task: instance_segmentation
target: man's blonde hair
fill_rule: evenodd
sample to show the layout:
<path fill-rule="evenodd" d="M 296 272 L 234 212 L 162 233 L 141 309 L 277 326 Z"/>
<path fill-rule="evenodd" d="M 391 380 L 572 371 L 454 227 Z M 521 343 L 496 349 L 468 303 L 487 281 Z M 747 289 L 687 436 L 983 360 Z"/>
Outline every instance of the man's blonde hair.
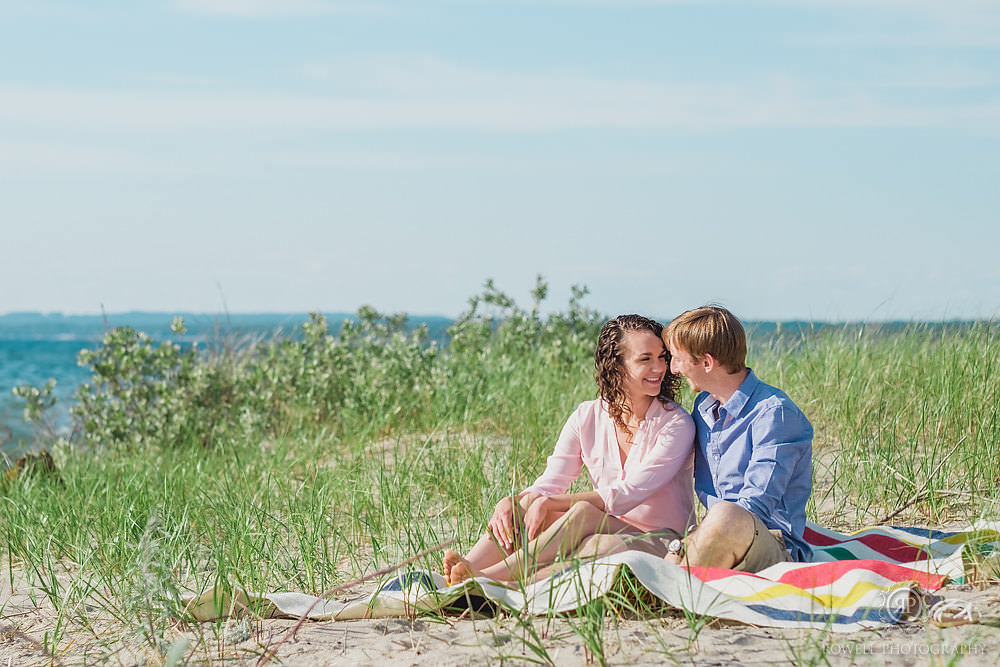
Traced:
<path fill-rule="evenodd" d="M 744 370 L 747 350 L 745 330 L 739 320 L 727 309 L 713 304 L 686 311 L 670 322 L 663 330 L 662 337 L 666 345 L 678 348 L 688 353 L 697 360 L 709 354 L 732 374 Z"/>

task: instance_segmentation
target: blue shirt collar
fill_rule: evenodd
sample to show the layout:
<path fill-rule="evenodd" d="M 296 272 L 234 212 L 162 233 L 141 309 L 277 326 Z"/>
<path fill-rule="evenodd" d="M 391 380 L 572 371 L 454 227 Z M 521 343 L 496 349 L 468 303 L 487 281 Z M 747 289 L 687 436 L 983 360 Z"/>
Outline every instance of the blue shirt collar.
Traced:
<path fill-rule="evenodd" d="M 755 375 L 750 367 L 747 367 L 748 374 L 744 380 L 734 393 L 722 408 L 728 415 L 739 415 L 743 410 L 754 392 L 760 383 L 760 381 Z"/>
<path fill-rule="evenodd" d="M 720 418 L 724 414 L 736 416 L 740 414 L 746 406 L 756 388 L 761 384 L 760 380 L 756 377 L 751 368 L 747 367 L 748 373 L 745 379 L 725 404 L 720 406 L 718 401 L 705 391 L 705 399 L 697 407 L 707 423 L 711 424 L 716 421 L 714 413 L 718 406 Z"/>

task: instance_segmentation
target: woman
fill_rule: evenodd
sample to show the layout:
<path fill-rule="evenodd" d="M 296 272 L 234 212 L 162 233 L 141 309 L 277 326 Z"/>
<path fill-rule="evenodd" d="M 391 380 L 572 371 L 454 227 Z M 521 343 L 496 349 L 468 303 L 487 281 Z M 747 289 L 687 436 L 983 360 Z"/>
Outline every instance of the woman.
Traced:
<path fill-rule="evenodd" d="M 465 557 L 452 550 L 446 551 L 443 564 L 446 578 L 451 585 L 481 575 L 500 582 L 513 582 L 526 573 L 541 577 L 540 569 L 577 550 L 588 537 L 617 534 L 629 541 L 643 534 L 657 533 L 662 544 L 683 533 L 693 517 L 693 457 L 694 423 L 686 411 L 673 401 L 680 379 L 669 371 L 668 354 L 661 339 L 662 325 L 640 315 L 622 315 L 607 322 L 601 330 L 595 355 L 595 372 L 600 398 L 581 403 L 567 421 L 542 476 L 517 496 L 501 499 L 489 521 L 487 531 Z M 585 465 L 594 491 L 573 494 L 565 493 Z M 606 552 L 608 543 L 615 543 L 620 551 L 623 540 L 588 541 L 590 556 Z"/>

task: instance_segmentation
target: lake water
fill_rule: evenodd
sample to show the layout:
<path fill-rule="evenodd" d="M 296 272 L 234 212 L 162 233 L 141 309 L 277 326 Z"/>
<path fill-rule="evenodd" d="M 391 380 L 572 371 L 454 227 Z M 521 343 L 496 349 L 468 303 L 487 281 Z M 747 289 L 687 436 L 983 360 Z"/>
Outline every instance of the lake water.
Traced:
<path fill-rule="evenodd" d="M 0 451 L 10 458 L 31 447 L 36 439 L 34 428 L 23 420 L 24 400 L 12 395 L 13 388 L 26 383 L 40 388 L 50 379 L 56 379 L 55 394 L 59 401 L 49 413 L 58 430 L 67 434 L 71 428 L 69 409 L 78 386 L 89 378 L 89 370 L 76 364 L 79 350 L 96 348 L 105 332 L 116 326 L 130 326 L 146 333 L 156 340 L 172 340 L 183 344 L 197 341 L 202 344 L 225 339 L 266 338 L 277 336 L 295 336 L 308 318 L 307 314 L 249 314 L 218 316 L 183 314 L 188 332 L 182 337 L 175 336 L 169 329 L 175 314 L 157 313 L 131 313 L 102 316 L 66 316 L 59 314 L 14 313 L 0 316 Z M 451 320 L 441 317 L 411 318 L 411 324 L 427 323 L 433 337 L 440 339 Z M 342 322 L 352 316 L 345 313 L 325 313 L 332 332 L 337 332 Z"/>
<path fill-rule="evenodd" d="M 188 332 L 181 338 L 169 331 L 174 314 L 158 313 L 131 313 L 102 316 L 69 316 L 32 313 L 0 314 L 0 454 L 10 457 L 32 447 L 36 437 L 33 427 L 23 421 L 24 400 L 11 395 L 13 388 L 26 383 L 40 388 L 50 379 L 56 379 L 55 395 L 59 401 L 49 414 L 58 431 L 68 434 L 71 428 L 69 409 L 78 386 L 88 379 L 88 369 L 80 367 L 76 360 L 80 349 L 96 348 L 105 332 L 115 326 L 129 326 L 145 332 L 155 339 L 204 344 L 225 339 L 266 338 L 278 335 L 295 336 L 309 316 L 305 314 L 247 314 L 223 316 L 183 314 Z M 790 334 L 827 326 L 800 322 L 786 322 L 779 325 L 773 322 L 754 322 L 747 325 L 752 338 L 759 342 L 781 329 Z M 410 326 L 427 323 L 432 339 L 443 341 L 451 319 L 435 316 L 410 317 Z M 342 322 L 353 316 L 345 313 L 326 313 L 331 331 L 338 332 Z M 888 328 L 898 328 L 905 323 L 890 323 Z"/>

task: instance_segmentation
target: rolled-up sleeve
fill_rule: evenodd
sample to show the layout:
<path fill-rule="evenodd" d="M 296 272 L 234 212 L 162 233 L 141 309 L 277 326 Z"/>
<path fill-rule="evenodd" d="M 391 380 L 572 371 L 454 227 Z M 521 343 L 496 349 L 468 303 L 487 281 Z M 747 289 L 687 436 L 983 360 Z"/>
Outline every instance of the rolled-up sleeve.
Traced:
<path fill-rule="evenodd" d="M 525 492 L 532 492 L 544 495 L 552 495 L 565 493 L 580 473 L 583 465 L 580 426 L 580 409 L 578 408 L 570 417 L 564 425 L 552 455 L 548 457 L 545 470 Z"/>

